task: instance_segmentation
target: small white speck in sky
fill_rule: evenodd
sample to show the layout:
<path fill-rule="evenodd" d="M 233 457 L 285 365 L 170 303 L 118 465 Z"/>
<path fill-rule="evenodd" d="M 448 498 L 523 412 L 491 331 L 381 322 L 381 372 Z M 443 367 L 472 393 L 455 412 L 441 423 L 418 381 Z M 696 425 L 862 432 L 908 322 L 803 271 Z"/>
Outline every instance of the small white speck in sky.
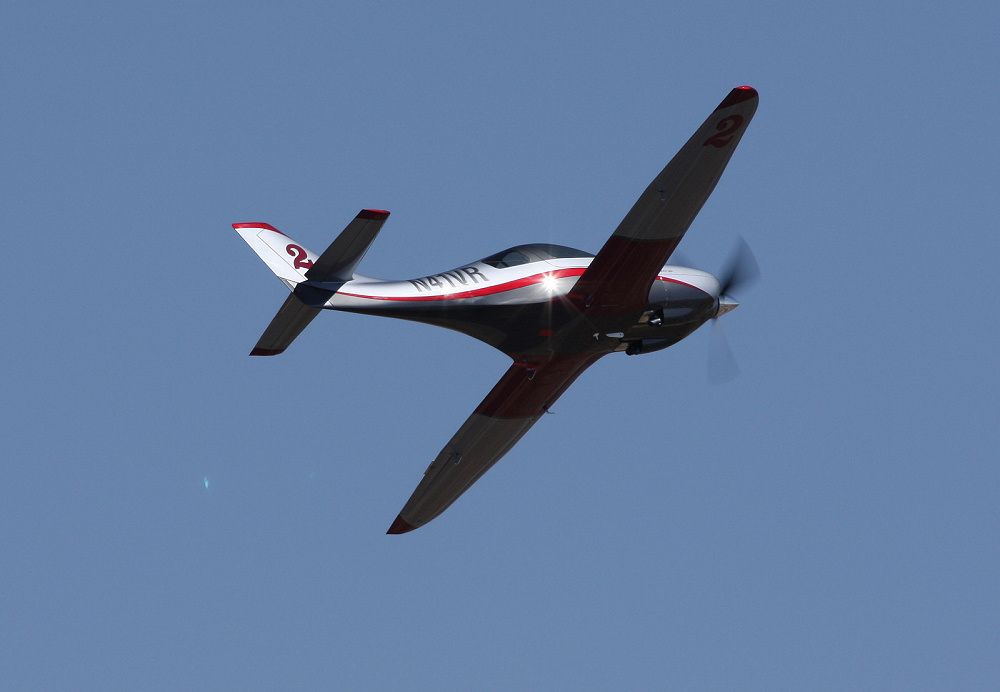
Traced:
<path fill-rule="evenodd" d="M 206 475 L 203 479 L 203 483 L 204 489 L 208 490 L 210 486 L 210 482 L 207 476 Z"/>

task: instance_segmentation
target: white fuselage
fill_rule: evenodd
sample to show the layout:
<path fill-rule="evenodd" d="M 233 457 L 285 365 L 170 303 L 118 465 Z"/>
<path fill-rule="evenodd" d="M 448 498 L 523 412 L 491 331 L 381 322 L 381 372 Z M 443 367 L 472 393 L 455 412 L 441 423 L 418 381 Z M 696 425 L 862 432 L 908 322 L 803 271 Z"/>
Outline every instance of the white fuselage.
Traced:
<path fill-rule="evenodd" d="M 414 303 L 463 303 L 471 305 L 510 305 L 546 302 L 569 293 L 593 258 L 581 257 L 536 261 L 512 267 L 496 268 L 477 261 L 443 272 L 407 280 L 389 281 L 359 276 L 341 286 L 325 305 L 331 309 L 363 309 L 376 306 L 381 308 L 410 306 Z M 658 280 L 696 288 L 717 299 L 720 284 L 710 273 L 687 267 L 666 265 L 659 273 Z"/>

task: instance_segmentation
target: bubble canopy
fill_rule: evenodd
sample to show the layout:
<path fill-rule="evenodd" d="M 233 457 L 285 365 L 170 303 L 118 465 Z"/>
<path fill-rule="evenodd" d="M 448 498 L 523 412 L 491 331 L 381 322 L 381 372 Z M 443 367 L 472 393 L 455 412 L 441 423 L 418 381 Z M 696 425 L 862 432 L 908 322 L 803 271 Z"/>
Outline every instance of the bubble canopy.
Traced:
<path fill-rule="evenodd" d="M 561 258 L 594 257 L 592 253 L 565 246 L 552 244 L 537 243 L 515 246 L 494 254 L 481 260 L 485 264 L 498 268 L 512 267 L 533 262 Z"/>

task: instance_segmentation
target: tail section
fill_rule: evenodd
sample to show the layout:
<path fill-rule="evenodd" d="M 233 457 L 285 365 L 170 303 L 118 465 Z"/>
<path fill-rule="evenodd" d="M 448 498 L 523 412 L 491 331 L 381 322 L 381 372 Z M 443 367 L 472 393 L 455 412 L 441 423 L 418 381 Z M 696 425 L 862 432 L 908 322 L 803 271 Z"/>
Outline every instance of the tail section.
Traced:
<path fill-rule="evenodd" d="M 248 223 L 234 223 L 233 227 L 277 277 L 291 290 L 297 284 L 306 280 L 306 273 L 319 257 L 269 224 L 261 222 L 250 222 Z"/>
<path fill-rule="evenodd" d="M 276 314 L 250 354 L 254 356 L 277 355 L 284 351 L 315 317 L 326 303 L 344 283 L 351 280 L 354 271 L 390 214 L 387 210 L 362 210 L 321 255 L 316 255 L 272 226 L 263 222 L 236 223 L 232 226 L 280 280 L 292 291 Z"/>

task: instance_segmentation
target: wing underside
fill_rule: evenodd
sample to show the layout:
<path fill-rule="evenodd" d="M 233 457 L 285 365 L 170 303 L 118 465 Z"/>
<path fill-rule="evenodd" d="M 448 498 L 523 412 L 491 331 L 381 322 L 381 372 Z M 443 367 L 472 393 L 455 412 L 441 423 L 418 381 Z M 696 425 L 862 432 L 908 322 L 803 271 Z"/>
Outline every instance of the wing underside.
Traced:
<path fill-rule="evenodd" d="M 641 309 L 645 306 L 650 286 L 715 187 L 757 108 L 758 94 L 752 87 L 744 86 L 732 90 L 640 196 L 570 293 L 575 302 L 595 314 Z"/>
<path fill-rule="evenodd" d="M 514 363 L 427 468 L 423 478 L 387 532 L 391 534 L 405 533 L 425 524 L 445 510 L 506 453 L 534 424 L 583 371 L 601 355 L 588 354 L 554 359 L 538 364 Z"/>

